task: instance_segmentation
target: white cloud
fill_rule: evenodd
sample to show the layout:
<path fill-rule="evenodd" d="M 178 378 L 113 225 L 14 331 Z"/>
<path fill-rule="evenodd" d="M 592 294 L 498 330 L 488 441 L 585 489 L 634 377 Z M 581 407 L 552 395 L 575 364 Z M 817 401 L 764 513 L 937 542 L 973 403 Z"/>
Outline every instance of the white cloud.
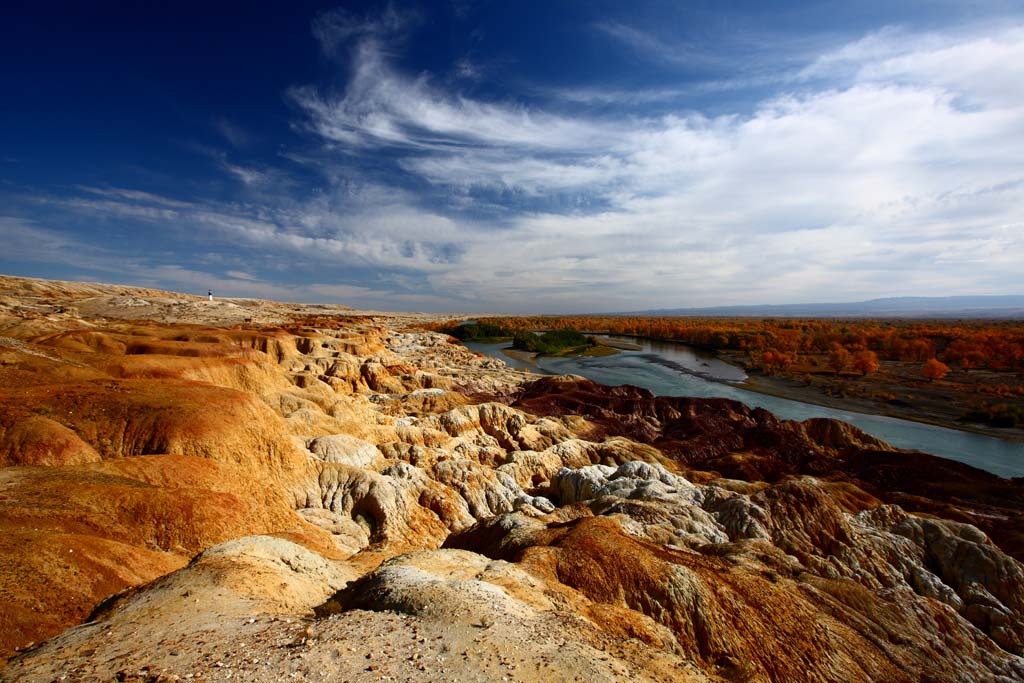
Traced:
<path fill-rule="evenodd" d="M 398 73 L 389 64 L 386 52 L 375 37 L 363 39 L 354 50 L 354 65 L 347 88 L 341 97 L 326 95 L 310 87 L 293 88 L 289 96 L 308 114 L 312 130 L 330 141 L 358 147 L 386 145 L 426 150 L 451 149 L 469 144 L 491 147 L 515 147 L 533 150 L 557 150 L 593 147 L 614 132 L 611 128 L 592 122 L 572 120 L 515 104 L 484 102 L 438 90 L 425 75 L 413 78 Z"/>
<path fill-rule="evenodd" d="M 225 162 L 223 165 L 224 170 L 248 186 L 264 185 L 270 181 L 270 174 L 255 168 L 238 165 Z"/>
<path fill-rule="evenodd" d="M 843 60 L 859 60 L 851 82 L 822 89 L 805 87 L 764 102 L 752 115 L 705 118 L 694 116 L 622 121 L 619 134 L 589 149 L 571 165 L 538 161 L 527 148 L 480 160 L 480 151 L 418 157 L 407 166 L 437 183 L 500 182 L 531 193 L 558 192 L 572 186 L 599 193 L 610 205 L 600 214 L 523 216 L 514 231 L 503 233 L 500 261 L 489 244 L 474 244 L 466 253 L 462 271 L 435 276 L 435 285 L 450 291 L 471 287 L 476 294 L 522 309 L 522 299 L 543 292 L 548 310 L 600 309 L 670 305 L 850 299 L 881 295 L 1004 292 L 1024 290 L 1024 232 L 1019 229 L 1024 196 L 1019 160 L 1024 154 L 1024 91 L 1019 87 L 1023 45 L 1020 28 L 982 37 L 875 38 L 841 51 Z M 498 262 L 515 263 L 508 276 L 495 275 Z"/>
<path fill-rule="evenodd" d="M 413 15 L 400 13 L 390 2 L 380 14 L 373 16 L 357 16 L 343 7 L 321 13 L 313 22 L 312 31 L 326 56 L 334 56 L 341 46 L 354 38 L 375 38 L 392 37 L 407 27 L 414 19 Z"/>
<path fill-rule="evenodd" d="M 152 205 L 174 209 L 186 209 L 196 206 L 192 203 L 168 198 L 142 191 L 131 189 L 111 187 L 107 188 L 99 188 L 90 186 L 78 185 L 77 189 L 88 194 L 119 200 L 126 200 L 136 202 L 145 202 Z"/>
<path fill-rule="evenodd" d="M 234 147 L 239 149 L 249 147 L 252 143 L 252 136 L 243 128 L 224 118 L 219 118 L 215 123 L 215 127 L 222 137 Z"/>
<path fill-rule="evenodd" d="M 81 257 L 86 258 L 92 249 L 62 232 L 41 228 L 32 221 L 12 216 L 0 216 L 0 233 L 3 237 L 5 256 L 13 259 L 37 262 L 46 262 L 52 254 L 61 253 L 78 249 Z"/>
<path fill-rule="evenodd" d="M 352 73 L 346 89 L 337 95 L 306 86 L 290 92 L 323 149 L 328 188 L 302 201 L 266 197 L 262 203 L 179 202 L 129 190 L 92 188 L 63 204 L 68 210 L 157 222 L 196 240 L 215 240 L 286 256 L 294 269 L 334 266 L 372 268 L 402 285 L 373 290 L 425 306 L 530 311 L 622 310 L 693 305 L 843 300 L 909 294 L 1005 293 L 1024 290 L 1024 230 L 1020 218 L 1024 200 L 1024 28 L 1009 27 L 989 32 L 917 35 L 890 28 L 828 52 L 750 112 L 713 116 L 684 111 L 656 117 L 582 117 L 505 101 L 483 101 L 440 86 L 427 75 L 408 76 L 395 69 L 384 41 L 401 29 L 401 17 L 359 22 L 342 13 L 325 18 L 317 30 L 326 51 L 352 44 Z M 350 158 L 380 154 L 381 147 L 407 173 L 460 211 L 424 210 L 421 192 L 345 180 Z M 453 217 L 492 201 L 503 211 L 500 226 Z M 339 295 L 372 296 L 351 282 L 336 291 Z"/>
<path fill-rule="evenodd" d="M 484 73 L 483 67 L 469 59 L 468 57 L 464 57 L 456 62 L 454 69 L 455 75 L 460 78 L 472 81 L 478 81 L 483 77 Z"/>
<path fill-rule="evenodd" d="M 475 230 L 472 225 L 419 209 L 411 204 L 413 198 L 397 190 L 364 184 L 319 194 L 303 202 L 275 200 L 262 204 L 244 204 L 212 201 L 185 203 L 142 192 L 102 191 L 108 199 L 35 197 L 36 203 L 94 219 L 141 221 L 173 234 L 190 251 L 234 247 L 260 250 L 265 254 L 292 258 L 296 268 L 311 264 L 389 269 L 406 269 L 427 272 L 448 268 L 461 252 L 461 243 Z"/>
<path fill-rule="evenodd" d="M 61 231 L 41 226 L 32 221 L 10 216 L 0 216 L 0 232 L 4 237 L 8 256 L 21 261 L 64 265 L 71 269 L 75 278 L 86 272 L 94 280 L 201 294 L 211 289 L 217 296 L 238 297 L 254 297 L 285 301 L 341 303 L 356 308 L 386 310 L 397 310 L 406 305 L 410 308 L 424 305 L 440 309 L 451 303 L 450 299 L 427 293 L 411 293 L 389 287 L 380 288 L 334 283 L 316 283 L 299 285 L 261 279 L 245 271 L 204 269 L 163 261 L 153 254 L 133 255 L 83 242 Z"/>
<path fill-rule="evenodd" d="M 859 40 L 822 55 L 800 73 L 803 78 L 846 78 L 861 82 L 919 85 L 924 84 L 941 88 L 978 106 L 1020 106 L 1024 101 L 1024 90 L 1019 86 L 1024 79 L 1024 26 L 1012 26 L 979 34 L 950 35 L 936 34 L 913 34 L 897 28 L 889 27 L 870 34 Z"/>
<path fill-rule="evenodd" d="M 717 53 L 687 42 L 662 40 L 652 34 L 618 22 L 608 21 L 596 23 L 594 28 L 634 51 L 654 60 L 681 65 L 698 67 L 721 64 L 722 58 Z"/>

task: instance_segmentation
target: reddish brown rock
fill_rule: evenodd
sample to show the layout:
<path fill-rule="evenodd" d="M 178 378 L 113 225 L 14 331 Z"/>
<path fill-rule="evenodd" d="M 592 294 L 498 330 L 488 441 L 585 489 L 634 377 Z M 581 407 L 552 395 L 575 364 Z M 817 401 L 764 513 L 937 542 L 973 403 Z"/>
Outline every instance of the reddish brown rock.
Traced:
<path fill-rule="evenodd" d="M 939 514 L 978 526 L 1006 551 L 1018 559 L 1024 559 L 1024 479 L 1007 480 L 967 465 L 921 453 L 897 451 L 852 426 L 837 421 L 816 419 L 801 423 L 782 420 L 768 412 L 725 399 L 658 397 L 643 389 L 628 386 L 606 387 L 584 379 L 544 378 L 526 386 L 514 405 L 535 414 L 555 417 L 572 414 L 586 417 L 607 435 L 622 435 L 654 446 L 686 468 L 716 472 L 725 477 L 753 481 L 776 481 L 788 475 L 808 474 L 854 485 L 881 501 L 896 503 L 910 510 Z"/>
<path fill-rule="evenodd" d="M 1024 674 L 1024 663 L 1000 649 L 945 604 L 906 592 L 885 599 L 853 580 L 800 572 L 777 548 L 759 541 L 709 546 L 706 554 L 659 546 L 628 536 L 614 520 L 600 517 L 585 517 L 569 523 L 511 522 L 506 517 L 487 522 L 448 542 L 455 547 L 470 546 L 492 557 L 515 561 L 559 592 L 598 627 L 617 637 L 639 638 L 655 648 L 678 652 L 704 670 L 730 679 L 786 681 L 938 681 L 983 680 L 1003 676 L 1008 681 Z"/>

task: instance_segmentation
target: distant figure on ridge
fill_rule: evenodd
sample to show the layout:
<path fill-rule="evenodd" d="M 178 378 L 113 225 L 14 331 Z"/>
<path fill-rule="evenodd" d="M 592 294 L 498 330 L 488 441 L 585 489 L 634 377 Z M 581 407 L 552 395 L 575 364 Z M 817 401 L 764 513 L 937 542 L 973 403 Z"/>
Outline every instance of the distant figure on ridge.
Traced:
<path fill-rule="evenodd" d="M 213 302 L 213 297 L 212 290 L 208 290 L 208 295 L 209 301 Z"/>

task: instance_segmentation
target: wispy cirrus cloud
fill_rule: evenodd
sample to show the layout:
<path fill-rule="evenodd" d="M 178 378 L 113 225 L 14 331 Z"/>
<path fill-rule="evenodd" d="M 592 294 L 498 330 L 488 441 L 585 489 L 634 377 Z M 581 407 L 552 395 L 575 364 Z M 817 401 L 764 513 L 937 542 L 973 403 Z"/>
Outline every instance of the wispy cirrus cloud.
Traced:
<path fill-rule="evenodd" d="M 611 38 L 616 42 L 650 59 L 679 65 L 696 67 L 707 66 L 718 66 L 724 63 L 721 53 L 693 43 L 682 40 L 665 41 L 651 33 L 616 21 L 603 21 L 593 24 L 593 28 Z"/>
<path fill-rule="evenodd" d="M 480 80 L 485 75 L 485 69 L 479 64 L 473 61 L 467 57 L 463 57 L 456 62 L 454 66 L 454 73 L 459 78 L 474 81 Z"/>
<path fill-rule="evenodd" d="M 407 11 L 400 11 L 389 2 L 380 13 L 371 15 L 357 15 L 342 7 L 320 13 L 312 22 L 312 33 L 326 56 L 333 57 L 352 40 L 376 40 L 396 37 L 416 21 L 416 15 Z"/>
<path fill-rule="evenodd" d="M 1019 83 L 1024 79 L 1024 26 L 1001 27 L 983 34 L 966 32 L 962 35 L 934 33 L 915 34 L 897 27 L 889 27 L 871 33 L 840 48 L 824 53 L 800 71 L 802 79 L 825 78 L 840 82 L 877 83 L 907 85 L 924 84 L 945 89 L 952 94 L 982 106 L 1019 105 L 1024 99 Z"/>
<path fill-rule="evenodd" d="M 1016 212 L 1023 198 L 1014 161 L 1024 149 L 1024 102 L 1005 89 L 1018 75 L 1019 27 L 987 35 L 911 35 L 888 29 L 820 56 L 799 75 L 786 74 L 787 87 L 759 103 L 751 113 L 708 117 L 695 113 L 614 119 L 571 116 L 504 103 L 482 102 L 441 90 L 425 78 L 404 77 L 372 43 L 356 45 L 350 87 L 335 100 L 304 91 L 300 99 L 316 133 L 329 142 L 361 147 L 384 146 L 409 150 L 398 162 L 405 171 L 457 193 L 479 188 L 535 197 L 576 192 L 599 198 L 598 210 L 519 211 L 511 230 L 467 241 L 458 271 L 442 270 L 430 275 L 433 286 L 450 293 L 465 288 L 513 307 L 528 291 L 543 292 L 548 306 L 572 308 L 586 290 L 594 302 L 657 300 L 663 303 L 697 302 L 766 301 L 814 297 L 841 277 L 848 297 L 931 290 L 932 286 L 1024 287 L 1011 263 L 1024 255 L 1024 242 L 1003 228 L 1020 224 Z M 956 250 L 990 256 L 990 270 L 968 276 L 967 260 L 950 259 Z M 610 36 L 654 49 L 660 47 L 619 26 L 605 26 Z M 519 264 L 504 277 L 499 262 Z"/>
<path fill-rule="evenodd" d="M 86 185 L 77 185 L 76 189 L 85 194 L 110 199 L 121 202 L 128 202 L 172 209 L 186 209 L 196 206 L 193 202 L 182 201 L 147 192 L 132 189 L 115 187 L 98 187 Z"/>
<path fill-rule="evenodd" d="M 13 253 L 23 261 L 66 265 L 74 279 L 114 279 L 152 288 L 173 288 L 181 291 L 202 294 L 209 288 L 219 296 L 236 297 L 253 297 L 291 301 L 330 301 L 345 302 L 357 308 L 394 310 L 396 305 L 437 307 L 451 304 L 450 298 L 387 286 L 346 285 L 335 282 L 315 282 L 300 284 L 260 277 L 243 271 L 232 270 L 222 271 L 215 267 L 199 268 L 163 260 L 159 254 L 127 254 L 121 250 L 101 247 L 19 217 L 0 215 L 0 229 Z"/>
<path fill-rule="evenodd" d="M 485 102 L 442 90 L 425 75 L 410 77 L 395 70 L 377 32 L 363 25 L 367 34 L 352 46 L 352 67 L 347 86 L 340 96 L 322 92 L 316 87 L 307 86 L 290 89 L 289 96 L 308 115 L 307 128 L 327 140 L 352 146 L 393 146 L 429 150 L 444 150 L 468 145 L 558 150 L 592 146 L 609 135 L 613 130 L 596 122 L 568 120 L 548 112 L 514 104 Z"/>
<path fill-rule="evenodd" d="M 285 151 L 284 159 L 319 171 L 323 184 L 313 192 L 286 192 L 267 174 L 282 171 L 211 156 L 222 172 L 255 189 L 242 200 L 182 200 L 120 188 L 83 188 L 71 195 L 40 200 L 55 210 L 98 219 L 132 221 L 225 257 L 226 287 L 255 286 L 266 276 L 233 257 L 275 258 L 275 268 L 361 275 L 335 285 L 308 286 L 300 291 L 314 297 L 382 298 L 437 308 L 525 311 L 600 311 L 715 304 L 852 299 L 901 294 L 1010 292 L 1024 289 L 1023 159 L 1024 148 L 1024 26 L 925 33 L 887 28 L 817 52 L 799 64 L 744 76 L 767 93 L 738 111 L 704 113 L 685 106 L 690 88 L 728 87 L 729 79 L 676 87 L 631 89 L 592 87 L 552 89 L 542 98 L 489 98 L 461 90 L 460 80 L 402 71 L 395 56 L 414 21 L 390 8 L 378 17 L 360 18 L 341 12 L 322 15 L 313 28 L 322 49 L 347 67 L 344 89 L 299 85 L 286 94 L 299 113 L 293 127 L 307 136 L 308 148 Z M 665 45 L 622 24 L 606 23 L 597 30 L 609 40 L 646 53 L 671 48 L 667 62 L 718 58 L 693 46 Z M 62 253 L 75 249 L 50 231 L 40 239 Z M 644 100 L 665 105 L 652 111 L 614 106 Z M 370 180 L 368 170 L 387 166 L 389 176 Z"/>
<path fill-rule="evenodd" d="M 235 148 L 242 149 L 249 147 L 253 141 L 252 136 L 242 127 L 222 117 L 215 120 L 215 127 L 219 134 L 230 144 Z"/>
<path fill-rule="evenodd" d="M 279 200 L 274 203 L 248 204 L 212 201 L 183 202 L 148 193 L 116 188 L 84 188 L 83 195 L 58 197 L 38 196 L 33 198 L 36 203 L 64 212 L 106 220 L 117 219 L 144 222 L 178 238 L 199 244 L 231 244 L 289 254 L 317 263 L 370 268 L 390 268 L 411 269 L 424 272 L 444 267 L 461 254 L 460 242 L 470 228 L 439 215 L 432 215 L 405 203 L 411 198 L 391 188 L 364 185 L 359 187 L 348 187 L 301 202 Z"/>

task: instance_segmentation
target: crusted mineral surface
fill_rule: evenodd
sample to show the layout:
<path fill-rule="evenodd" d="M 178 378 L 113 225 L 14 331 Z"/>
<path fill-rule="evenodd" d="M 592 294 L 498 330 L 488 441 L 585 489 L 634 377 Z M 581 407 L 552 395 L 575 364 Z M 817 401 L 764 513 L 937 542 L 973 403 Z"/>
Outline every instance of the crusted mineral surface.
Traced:
<path fill-rule="evenodd" d="M 822 420 L 793 423 L 728 400 L 657 397 L 634 387 L 609 388 L 572 376 L 537 378 L 416 328 L 423 318 L 254 301 L 218 301 L 132 288 L 0 278 L 0 659 L 0 681 L 340 680 L 465 681 L 1024 681 L 1024 484 L 923 454 L 900 452 L 844 423 Z"/>

